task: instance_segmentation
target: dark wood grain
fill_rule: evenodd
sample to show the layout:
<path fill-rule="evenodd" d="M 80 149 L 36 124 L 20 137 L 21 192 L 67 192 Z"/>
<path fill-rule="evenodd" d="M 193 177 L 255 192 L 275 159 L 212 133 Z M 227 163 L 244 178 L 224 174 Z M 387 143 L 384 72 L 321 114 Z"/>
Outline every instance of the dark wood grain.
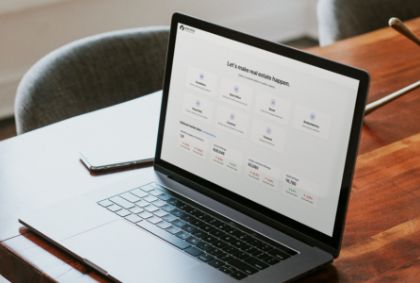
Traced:
<path fill-rule="evenodd" d="M 308 282 L 418 282 L 420 275 L 420 90 L 416 90 L 366 117 L 362 137 L 341 256 L 330 266 L 300 281 Z M 97 140 L 106 133 L 115 132 L 112 136 L 137 139 L 141 144 L 141 135 L 124 126 L 134 120 L 141 121 L 156 116 L 159 103 L 146 98 L 65 121 L 0 143 L 0 273 L 13 282 L 90 281 L 105 281 L 98 274 L 19 225 L 17 221 L 18 215 L 27 209 L 40 207 L 99 188 L 109 183 L 138 174 L 139 170 L 130 171 L 95 177 L 90 175 L 77 161 L 77 150 L 88 140 Z M 311 49 L 312 53 L 368 70 L 372 79 L 368 101 L 381 97 L 419 79 L 420 69 L 420 53 L 417 47 L 391 29 L 385 29 L 336 43 L 327 47 Z M 411 21 L 408 25 L 416 34 L 420 34 L 420 18 Z"/>
<path fill-rule="evenodd" d="M 416 282 L 420 276 L 419 262 L 420 258 L 420 133 L 410 137 L 366 153 L 359 156 L 346 225 L 342 251 L 338 259 L 334 263 L 335 271 L 329 270 L 322 271 L 304 281 L 327 279 L 332 282 Z"/>
<path fill-rule="evenodd" d="M 415 82 L 420 80 L 420 50 L 418 46 L 389 27 L 381 30 L 341 41 L 322 48 L 315 48 L 307 50 L 312 53 L 368 71 L 371 77 L 371 81 L 369 93 L 368 102 L 375 100 Z M 418 103 L 420 94 L 420 87 L 403 97 L 368 115 L 365 119 L 365 126 L 362 133 L 360 152 L 365 152 L 415 134 L 419 131 L 420 112 Z M 407 26 L 418 35 L 420 34 L 420 18 L 408 22 Z"/>

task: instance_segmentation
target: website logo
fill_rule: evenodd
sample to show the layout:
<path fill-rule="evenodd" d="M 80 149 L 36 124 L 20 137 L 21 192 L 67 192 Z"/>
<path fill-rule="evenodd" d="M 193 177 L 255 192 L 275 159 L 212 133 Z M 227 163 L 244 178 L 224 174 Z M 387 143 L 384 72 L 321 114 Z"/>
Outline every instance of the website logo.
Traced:
<path fill-rule="evenodd" d="M 195 33 L 195 29 L 191 28 L 191 27 L 183 25 L 182 23 L 179 27 L 180 30 L 184 32 Z"/>

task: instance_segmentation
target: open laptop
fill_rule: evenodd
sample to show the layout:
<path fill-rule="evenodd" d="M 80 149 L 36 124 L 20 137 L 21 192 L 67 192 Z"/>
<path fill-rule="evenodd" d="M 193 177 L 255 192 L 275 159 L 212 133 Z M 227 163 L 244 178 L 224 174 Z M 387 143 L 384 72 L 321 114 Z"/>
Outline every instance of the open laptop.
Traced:
<path fill-rule="evenodd" d="M 362 71 L 180 14 L 174 14 L 172 20 L 156 153 L 154 167 L 140 170 L 140 176 L 37 212 L 21 216 L 20 222 L 113 280 L 129 282 L 280 282 L 295 279 L 331 263 L 339 254 L 368 85 L 368 74 Z"/>

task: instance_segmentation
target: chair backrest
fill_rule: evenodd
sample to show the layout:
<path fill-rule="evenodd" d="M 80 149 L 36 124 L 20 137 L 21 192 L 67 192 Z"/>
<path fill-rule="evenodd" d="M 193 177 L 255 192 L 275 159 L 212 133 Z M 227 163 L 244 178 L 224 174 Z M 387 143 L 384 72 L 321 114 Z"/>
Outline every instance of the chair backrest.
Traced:
<path fill-rule="evenodd" d="M 15 115 L 17 131 L 19 134 L 77 115 L 132 99 L 152 92 L 162 88 L 162 83 L 169 31 L 168 27 L 150 27 L 124 30 L 101 34 L 81 39 L 66 45 L 48 54 L 29 69 L 22 79 L 18 87 L 15 104 Z"/>
<path fill-rule="evenodd" d="M 338 40 L 364 33 L 386 26 L 389 18 L 396 17 L 405 20 L 420 16 L 420 0 L 319 0 L 317 8 L 318 18 L 318 26 L 320 45 L 326 45 L 332 43 Z"/>

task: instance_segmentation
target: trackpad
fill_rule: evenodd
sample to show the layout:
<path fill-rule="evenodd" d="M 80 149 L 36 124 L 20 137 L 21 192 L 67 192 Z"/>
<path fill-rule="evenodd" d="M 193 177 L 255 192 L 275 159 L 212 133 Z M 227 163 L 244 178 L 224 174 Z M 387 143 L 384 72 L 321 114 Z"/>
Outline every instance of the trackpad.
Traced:
<path fill-rule="evenodd" d="M 64 246 L 79 256 L 88 260 L 107 272 L 115 278 L 124 282 L 170 282 L 175 278 L 185 276 L 191 268 L 199 266 L 200 262 L 181 251 L 175 247 L 152 234 L 123 220 L 116 220 L 116 221 L 106 224 L 72 237 L 63 241 Z"/>

